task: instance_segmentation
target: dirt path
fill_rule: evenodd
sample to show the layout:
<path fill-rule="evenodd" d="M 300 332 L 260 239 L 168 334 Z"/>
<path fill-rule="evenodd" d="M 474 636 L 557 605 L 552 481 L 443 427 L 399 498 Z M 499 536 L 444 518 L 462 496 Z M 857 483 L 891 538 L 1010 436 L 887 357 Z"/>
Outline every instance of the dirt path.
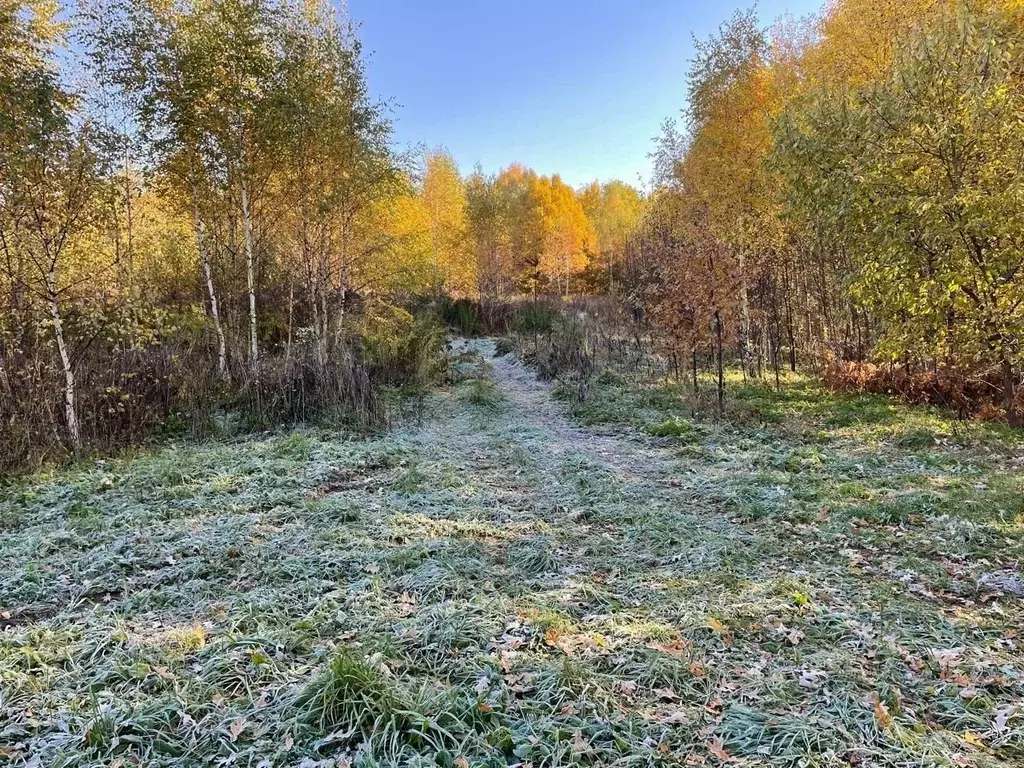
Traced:
<path fill-rule="evenodd" d="M 535 370 L 523 364 L 512 354 L 495 357 L 495 341 L 489 338 L 479 339 L 458 339 L 453 344 L 453 352 L 474 351 L 489 363 L 492 369 L 492 380 L 512 404 L 517 416 L 547 436 L 548 449 L 559 455 L 582 453 L 607 466 L 631 475 L 649 478 L 663 478 L 672 474 L 674 461 L 671 451 L 640 435 L 625 433 L 608 434 L 576 426 L 568 420 L 561 405 L 553 398 L 551 385 L 538 379 Z"/>

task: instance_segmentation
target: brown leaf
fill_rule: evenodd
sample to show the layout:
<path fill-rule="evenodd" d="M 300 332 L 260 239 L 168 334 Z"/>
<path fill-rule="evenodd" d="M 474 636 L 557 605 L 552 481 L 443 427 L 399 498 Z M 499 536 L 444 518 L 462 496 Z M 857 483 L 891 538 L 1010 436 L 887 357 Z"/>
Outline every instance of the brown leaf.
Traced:
<path fill-rule="evenodd" d="M 248 725 L 247 721 L 243 717 L 239 717 L 230 724 L 228 728 L 229 739 L 232 743 L 235 742 Z"/>
<path fill-rule="evenodd" d="M 892 722 L 892 718 L 885 703 L 876 696 L 873 703 L 874 711 L 877 722 L 882 729 L 887 729 Z"/>
<path fill-rule="evenodd" d="M 646 646 L 653 650 L 657 650 L 670 655 L 681 657 L 686 655 L 691 644 L 687 641 L 677 639 L 664 644 L 655 644 Z"/>
<path fill-rule="evenodd" d="M 631 697 L 635 695 L 637 687 L 636 681 L 624 680 L 620 680 L 615 683 L 614 687 L 615 691 L 624 696 Z"/>
<path fill-rule="evenodd" d="M 582 735 L 581 731 L 577 730 L 574 734 L 571 742 L 574 750 L 579 753 L 585 753 L 591 751 L 591 746 Z"/>
<path fill-rule="evenodd" d="M 724 748 L 724 741 L 720 738 L 715 738 L 713 741 L 706 745 L 709 752 L 711 754 L 723 762 L 728 762 L 734 759 L 732 757 Z"/>

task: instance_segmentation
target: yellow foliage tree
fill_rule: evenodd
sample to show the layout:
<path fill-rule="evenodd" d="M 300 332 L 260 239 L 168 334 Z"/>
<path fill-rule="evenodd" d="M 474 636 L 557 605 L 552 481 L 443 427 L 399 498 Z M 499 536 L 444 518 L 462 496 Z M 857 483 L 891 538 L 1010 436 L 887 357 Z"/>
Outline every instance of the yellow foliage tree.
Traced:
<path fill-rule="evenodd" d="M 592 247 L 593 233 L 590 223 L 573 189 L 564 183 L 558 175 L 550 177 L 540 177 L 535 180 L 532 190 L 540 211 L 543 232 L 538 264 L 539 274 L 561 288 L 564 295 L 568 295 L 571 279 L 586 268 L 588 261 L 587 251 Z"/>
<path fill-rule="evenodd" d="M 466 188 L 454 159 L 447 152 L 440 150 L 427 155 L 421 196 L 428 216 L 433 266 L 433 280 L 435 291 L 443 290 L 455 296 L 475 296 L 477 289 L 477 267 L 469 236 L 468 200 Z"/>

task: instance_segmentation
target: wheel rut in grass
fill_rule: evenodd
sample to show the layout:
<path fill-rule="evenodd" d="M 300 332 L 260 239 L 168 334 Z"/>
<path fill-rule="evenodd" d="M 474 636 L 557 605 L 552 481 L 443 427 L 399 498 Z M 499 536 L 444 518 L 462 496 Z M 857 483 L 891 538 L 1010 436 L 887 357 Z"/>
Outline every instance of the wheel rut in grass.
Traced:
<path fill-rule="evenodd" d="M 602 520 L 606 529 L 602 535 L 617 541 L 622 547 L 618 554 L 627 566 L 633 558 L 667 564 L 669 574 L 677 569 L 672 564 L 683 563 L 683 570 L 700 569 L 742 544 L 739 528 L 702 495 L 702 481 L 680 461 L 672 445 L 625 428 L 604 432 L 572 423 L 553 394 L 551 385 L 538 379 L 535 371 L 511 355 L 495 356 L 495 340 L 485 339 L 457 339 L 453 344 L 453 352 L 474 352 L 489 363 L 491 381 L 509 403 L 499 430 L 516 441 L 529 453 L 537 469 L 531 493 L 538 510 L 547 509 L 548 522 L 563 533 L 579 529 L 577 521 Z M 587 570 L 601 570 L 609 564 L 583 558 L 578 565 Z M 564 500 L 551 507 L 551 496 Z"/>
<path fill-rule="evenodd" d="M 605 433 L 575 425 L 569 421 L 562 408 L 552 395 L 552 387 L 537 378 L 536 372 L 516 359 L 513 355 L 495 356 L 495 341 L 489 338 L 479 339 L 459 339 L 453 345 L 456 352 L 469 350 L 477 353 L 491 364 L 493 382 L 512 404 L 518 417 L 545 435 L 547 447 L 555 454 L 583 454 L 596 461 L 630 475 L 647 478 L 668 477 L 674 473 L 672 452 L 640 435 L 633 435 L 621 430 L 611 433 Z"/>

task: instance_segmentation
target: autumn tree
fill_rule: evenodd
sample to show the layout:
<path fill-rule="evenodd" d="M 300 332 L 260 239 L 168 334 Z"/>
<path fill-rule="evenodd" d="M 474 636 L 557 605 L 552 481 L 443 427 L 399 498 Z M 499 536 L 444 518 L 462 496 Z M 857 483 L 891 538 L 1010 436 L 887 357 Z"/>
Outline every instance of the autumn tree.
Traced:
<path fill-rule="evenodd" d="M 548 281 L 567 297 L 569 293 L 571 280 L 585 269 L 593 237 L 591 225 L 573 189 L 563 182 L 558 175 L 534 178 L 530 191 L 539 215 L 540 239 L 540 250 L 537 266 L 538 276 Z"/>
<path fill-rule="evenodd" d="M 579 193 L 579 200 L 591 225 L 593 236 L 592 245 L 594 256 L 592 263 L 595 269 L 603 273 L 606 289 L 614 292 L 617 267 L 623 258 L 627 241 L 639 225 L 644 209 L 644 201 L 638 190 L 623 182 L 615 180 L 602 185 L 595 182 L 585 186 Z"/>
<path fill-rule="evenodd" d="M 1003 403 L 1012 420 L 1016 418 L 1014 401 L 1024 309 L 1022 218 L 1017 193 L 1021 165 L 1024 58 L 1015 24 L 1006 16 L 958 5 L 938 8 L 928 26 L 901 50 L 883 79 L 864 88 L 852 87 L 842 99 L 825 92 L 789 116 L 780 129 L 780 156 L 802 211 L 813 219 L 834 223 L 855 258 L 854 296 L 885 322 L 881 350 L 892 357 L 912 351 L 964 364 L 990 360 L 1002 369 Z"/>
<path fill-rule="evenodd" d="M 443 290 L 455 296 L 474 295 L 477 285 L 477 267 L 469 235 L 469 206 L 465 184 L 454 160 L 446 151 L 439 150 L 426 155 L 421 195 L 429 216 L 435 292 Z"/>
<path fill-rule="evenodd" d="M 33 317 L 32 304 L 39 304 L 47 314 L 63 377 L 64 425 L 70 445 L 76 453 L 83 447 L 78 411 L 75 360 L 76 352 L 67 325 L 69 308 L 109 264 L 76 247 L 78 238 L 93 225 L 94 202 L 99 193 L 103 165 L 88 124 L 73 121 L 76 98 L 62 85 L 53 62 L 57 30 L 49 5 L 6 2 L 0 5 L 0 157 L 0 247 L 3 253 L 3 269 L 9 293 L 12 326 L 5 328 L 5 357 L 30 334 L 41 333 L 40 318 Z"/>

